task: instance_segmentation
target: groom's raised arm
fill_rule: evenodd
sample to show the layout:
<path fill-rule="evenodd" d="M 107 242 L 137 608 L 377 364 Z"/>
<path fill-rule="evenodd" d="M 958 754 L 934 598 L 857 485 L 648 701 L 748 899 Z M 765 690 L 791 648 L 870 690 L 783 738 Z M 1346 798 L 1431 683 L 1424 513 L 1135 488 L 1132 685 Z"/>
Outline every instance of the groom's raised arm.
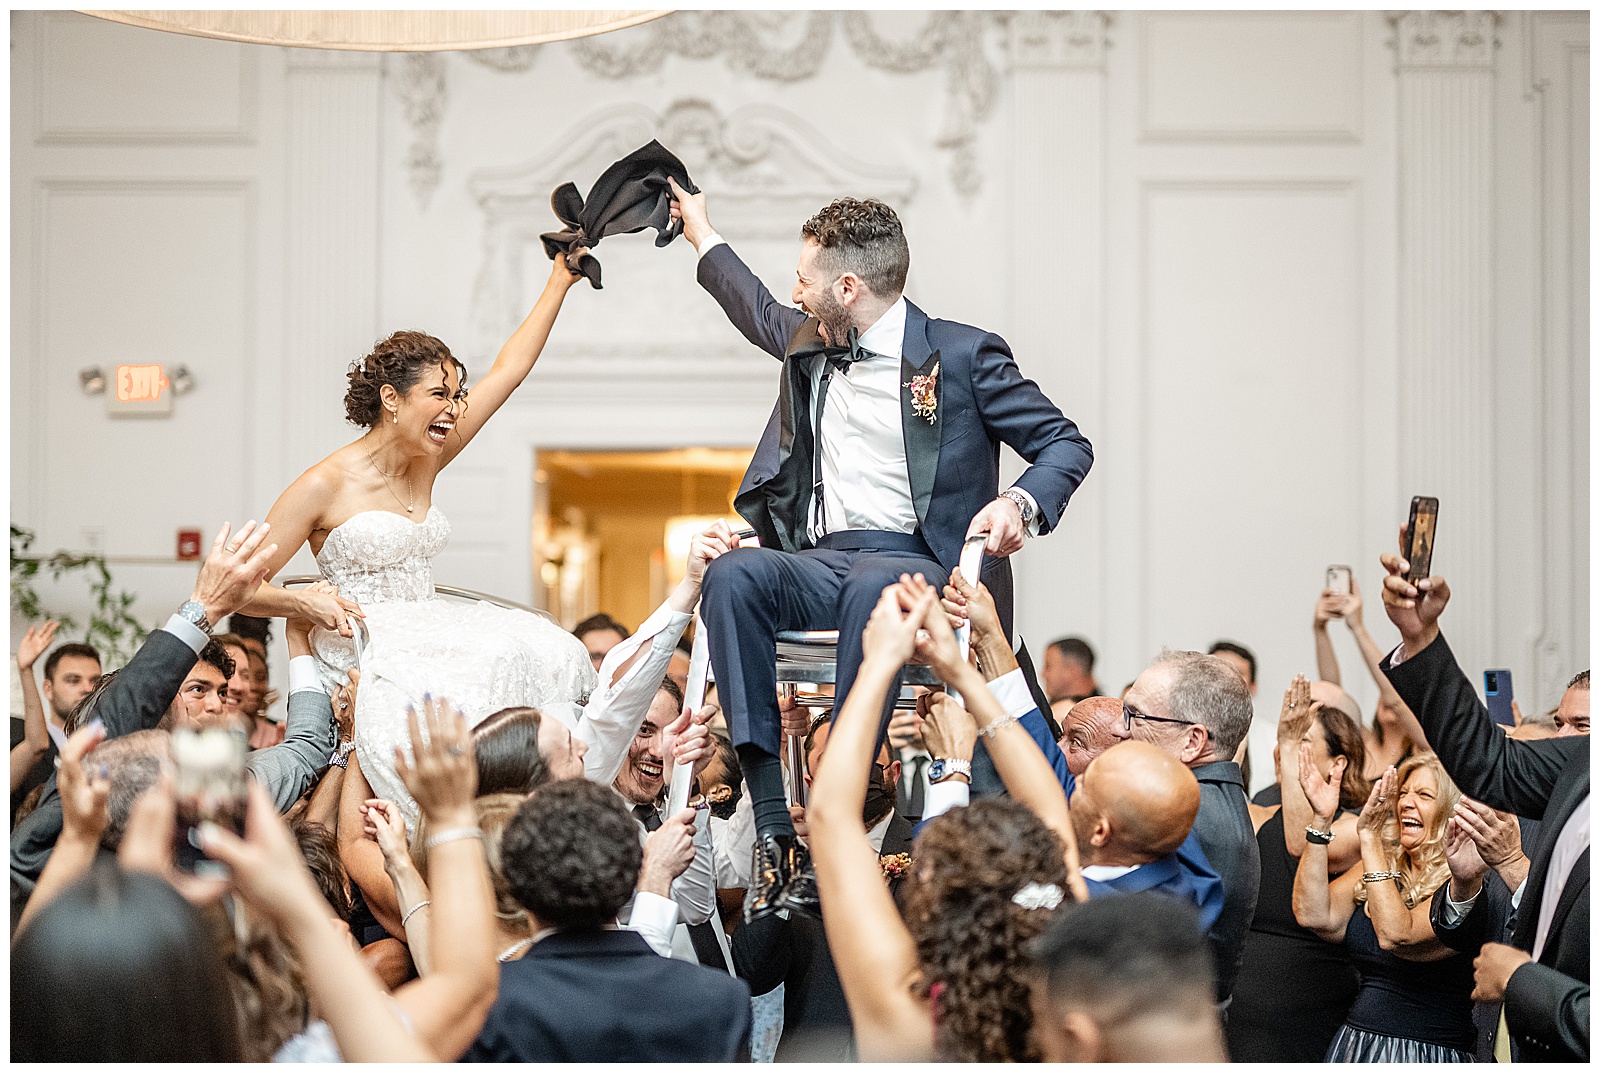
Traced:
<path fill-rule="evenodd" d="M 699 251 L 697 280 L 719 303 L 730 320 L 750 342 L 781 360 L 791 339 L 808 317 L 801 311 L 781 304 L 712 228 L 706 210 L 704 194 L 689 195 L 672 182 L 674 197 L 672 213 L 683 220 L 684 235 Z"/>

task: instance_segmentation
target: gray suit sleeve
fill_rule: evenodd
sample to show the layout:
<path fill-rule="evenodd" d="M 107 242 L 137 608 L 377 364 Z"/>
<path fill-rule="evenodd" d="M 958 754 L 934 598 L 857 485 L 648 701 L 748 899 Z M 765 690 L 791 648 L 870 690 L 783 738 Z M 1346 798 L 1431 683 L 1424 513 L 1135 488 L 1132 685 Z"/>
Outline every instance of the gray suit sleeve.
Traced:
<path fill-rule="evenodd" d="M 288 720 L 285 740 L 279 744 L 250 754 L 246 762 L 247 768 L 268 792 L 280 812 L 284 812 L 313 784 L 336 744 L 332 719 L 332 703 L 328 695 L 317 690 L 308 689 L 291 693 L 288 702 Z"/>

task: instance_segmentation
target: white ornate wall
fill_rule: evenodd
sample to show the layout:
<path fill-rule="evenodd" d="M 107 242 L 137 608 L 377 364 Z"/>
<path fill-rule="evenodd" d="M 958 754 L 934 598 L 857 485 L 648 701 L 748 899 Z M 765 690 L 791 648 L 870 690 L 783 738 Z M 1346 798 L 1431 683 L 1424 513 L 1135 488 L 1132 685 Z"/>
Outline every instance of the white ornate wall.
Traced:
<path fill-rule="evenodd" d="M 1580 13 L 823 13 L 689 12 L 590 41 L 481 53 L 377 55 L 301 52 L 172 37 L 61 12 L 13 14 L 12 514 L 48 547 L 82 547 L 99 532 L 113 557 L 170 556 L 175 529 L 261 515 L 293 476 L 353 432 L 340 421 L 343 368 L 383 332 L 410 326 L 440 334 L 480 373 L 543 282 L 549 190 L 569 178 L 585 189 L 609 160 L 655 136 L 679 152 L 710 197 L 714 222 L 779 294 L 789 292 L 798 223 L 833 195 L 872 193 L 900 209 L 914 252 L 909 295 L 933 314 L 992 327 L 1096 445 L 1097 463 L 1058 534 L 1020 554 L 1019 622 L 1036 649 L 1060 633 L 1083 632 L 1101 651 L 1103 685 L 1120 688 L 1161 645 L 1202 646 L 1223 635 L 1254 646 L 1263 664 L 1258 749 L 1270 746 L 1275 693 L 1295 670 L 1310 670 L 1309 610 L 1328 562 L 1352 562 L 1375 604 L 1378 566 L 1415 491 L 1442 499 L 1437 568 L 1457 584 L 1450 633 L 1466 667 L 1511 666 L 1528 705 L 1551 705 L 1588 650 L 1588 16 Z M 575 289 L 538 370 L 438 489 L 456 529 L 444 576 L 527 598 L 534 461 L 539 449 L 751 444 L 771 407 L 778 367 L 747 347 L 693 282 L 693 251 L 633 237 L 604 244 L 605 290 Z M 76 370 L 129 355 L 190 365 L 201 385 L 165 421 L 112 420 L 76 387 Z M 116 568 L 152 621 L 188 591 L 188 566 L 124 563 Z M 1342 637 L 1346 679 L 1366 706 L 1374 695 Z M 1392 636 L 1375 605 L 1366 617 L 1382 640 Z"/>

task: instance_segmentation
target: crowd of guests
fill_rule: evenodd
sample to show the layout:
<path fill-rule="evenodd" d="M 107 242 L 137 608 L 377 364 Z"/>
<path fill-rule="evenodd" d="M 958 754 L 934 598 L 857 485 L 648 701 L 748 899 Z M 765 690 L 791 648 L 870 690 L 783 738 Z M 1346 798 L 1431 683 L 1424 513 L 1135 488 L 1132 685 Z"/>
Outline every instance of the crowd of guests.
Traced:
<path fill-rule="evenodd" d="M 251 624 L 211 635 L 175 614 L 122 669 L 106 673 L 94 648 L 56 642 L 55 623 L 30 628 L 15 648 L 25 714 L 11 732 L 12 1055 L 22 1061 L 743 1061 L 748 1060 L 1361 1061 L 1588 1060 L 1588 671 L 1576 673 L 1555 711 L 1498 726 L 1477 699 L 1439 630 L 1450 590 L 1439 577 L 1410 583 L 1400 556 L 1383 556 L 1383 607 L 1400 640 L 1387 651 L 1365 629 L 1360 589 L 1317 595 L 1307 677 L 1286 684 L 1271 757 L 1244 757 L 1257 686 L 1255 656 L 1236 642 L 1161 654 L 1115 697 L 1102 694 L 1091 645 L 1071 636 L 1045 647 L 1039 669 L 1007 640 L 987 589 L 956 573 L 941 591 L 910 575 L 885 589 L 863 637 L 863 665 L 836 710 L 782 701 L 784 733 L 800 742 L 793 824 L 815 862 L 815 907 L 743 918 L 755 839 L 749 796 L 712 687 L 695 706 L 687 633 L 707 563 L 724 544 L 711 529 L 696 539 L 683 583 L 637 631 L 603 614 L 578 624 L 601 684 L 575 712 L 506 708 L 470 727 L 445 698 L 429 698 L 410 714 L 410 747 L 396 761 L 410 801 L 375 799 L 353 748 L 358 673 L 331 695 L 318 677 L 307 622 L 288 620 L 287 719 L 274 722 L 265 648 Z M 249 738 L 244 823 L 185 825 L 174 784 L 173 732 L 225 726 Z M 219 534 L 191 595 L 214 624 L 242 608 L 265 572 L 260 534 L 246 527 L 232 552 Z M 1370 721 L 1344 688 L 1328 631 L 1348 627 L 1380 696 Z M 884 704 L 908 661 L 928 664 L 945 690 L 922 689 L 878 736 Z M 675 765 L 693 772 L 688 808 L 665 807 Z M 1273 783 L 1250 799 L 1241 762 L 1272 765 Z M 181 867 L 174 847 L 185 840 L 224 870 Z"/>

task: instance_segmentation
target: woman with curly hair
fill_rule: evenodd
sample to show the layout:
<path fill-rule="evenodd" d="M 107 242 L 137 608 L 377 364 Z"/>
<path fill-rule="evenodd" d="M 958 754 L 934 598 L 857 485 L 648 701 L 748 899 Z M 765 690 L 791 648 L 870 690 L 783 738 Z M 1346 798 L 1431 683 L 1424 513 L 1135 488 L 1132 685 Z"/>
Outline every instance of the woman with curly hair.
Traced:
<path fill-rule="evenodd" d="M 465 604 L 443 600 L 435 594 L 431 563 L 447 543 L 451 526 L 433 502 L 434 482 L 533 370 L 569 288 L 578 279 L 558 254 L 542 295 L 467 399 L 465 368 L 442 341 L 417 331 L 395 332 L 349 368 L 346 417 L 366 433 L 305 471 L 279 498 L 266 518 L 276 545 L 265 580 L 243 613 L 265 617 L 302 617 L 318 624 L 311 641 L 326 683 L 336 687 L 356 663 L 351 615 L 364 619 L 370 640 L 361 657 L 362 683 L 355 714 L 355 740 L 361 766 L 375 796 L 400 803 L 408 828 L 416 822 L 416 807 L 395 774 L 394 753 L 406 745 L 405 710 L 428 696 L 449 696 L 474 724 L 501 708 L 577 702 L 593 688 L 596 676 L 581 642 L 538 615 L 483 603 Z M 269 581 L 307 542 L 333 592 L 284 590 Z"/>
<path fill-rule="evenodd" d="M 1451 877 L 1445 843 L 1447 824 L 1461 796 L 1434 753 L 1421 753 L 1386 771 L 1374 787 L 1356 822 L 1361 862 L 1335 880 L 1328 879 L 1327 846 L 1309 839 L 1296 870 L 1293 907 L 1298 922 L 1328 942 L 1345 942 L 1361 978 L 1360 990 L 1345 1020 L 1326 1049 L 1326 1062 L 1471 1062 L 1475 1039 L 1471 1002 L 1474 951 L 1455 952 L 1436 938 L 1430 919 L 1431 896 Z M 1315 767 L 1310 743 L 1301 745 L 1299 781 L 1313 812 L 1313 828 L 1328 831 L 1339 805 L 1343 769 L 1336 767 L 1326 777 Z"/>
<path fill-rule="evenodd" d="M 1050 766 L 1025 729 L 1007 717 L 978 672 L 963 659 L 935 591 L 919 577 L 886 588 L 863 635 L 864 656 L 857 679 L 834 721 L 825 760 L 815 771 L 807 817 L 825 930 L 851 1015 L 861 1061 L 915 1061 L 932 1057 L 962 1061 L 1036 1060 L 1028 986 L 1027 943 L 1040 934 L 1067 893 L 1086 900 L 1065 798 Z M 927 660 L 942 680 L 961 692 L 1012 799 L 985 799 L 930 820 L 913 846 L 901 920 L 860 821 L 884 698 L 895 674 L 914 653 Z"/>

